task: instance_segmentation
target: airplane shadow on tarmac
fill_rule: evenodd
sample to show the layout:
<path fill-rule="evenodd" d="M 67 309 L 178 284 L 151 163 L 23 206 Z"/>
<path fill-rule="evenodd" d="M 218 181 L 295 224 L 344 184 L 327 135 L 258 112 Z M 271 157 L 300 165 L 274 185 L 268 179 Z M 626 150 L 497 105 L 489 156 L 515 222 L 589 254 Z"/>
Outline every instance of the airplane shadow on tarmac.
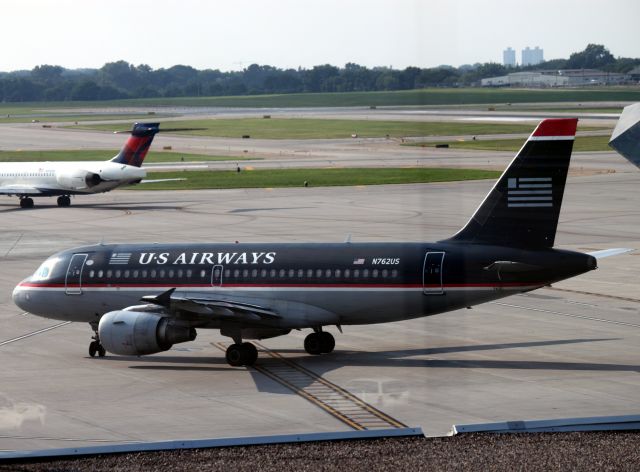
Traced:
<path fill-rule="evenodd" d="M 114 211 L 138 211 L 169 210 L 183 210 L 190 202 L 182 202 L 177 206 L 175 201 L 157 201 L 152 204 L 147 204 L 136 201 L 137 202 L 99 203 L 88 204 L 82 203 L 75 204 L 71 207 L 63 210 L 71 212 L 75 209 L 113 210 Z M 29 212 L 42 211 L 50 209 L 59 208 L 57 205 L 37 205 L 32 208 L 24 209 L 17 205 L 4 205 L 0 204 L 0 213 L 23 212 Z"/>
<path fill-rule="evenodd" d="M 580 362 L 513 360 L 459 359 L 431 359 L 423 357 L 432 355 L 517 348 L 526 348 L 619 340 L 619 338 L 580 338 L 544 341 L 456 346 L 369 352 L 338 350 L 329 355 L 317 356 L 309 355 L 301 349 L 286 349 L 274 351 L 283 354 L 288 354 L 285 359 L 298 363 L 320 377 L 336 368 L 345 366 L 376 367 L 431 368 L 483 369 L 527 370 L 592 371 L 617 371 L 640 372 L 640 366 L 635 365 Z M 152 357 L 108 356 L 97 361 L 122 361 L 132 363 L 128 368 L 144 370 L 195 371 L 225 371 L 246 369 L 244 367 L 232 368 L 226 362 L 224 355 L 221 351 L 219 356 L 196 357 L 192 356 L 164 356 Z M 254 369 L 247 369 L 260 392 L 294 394 Z M 257 363 L 266 367 L 279 365 L 282 361 L 261 353 Z M 309 385 L 314 381 L 310 376 Z"/>

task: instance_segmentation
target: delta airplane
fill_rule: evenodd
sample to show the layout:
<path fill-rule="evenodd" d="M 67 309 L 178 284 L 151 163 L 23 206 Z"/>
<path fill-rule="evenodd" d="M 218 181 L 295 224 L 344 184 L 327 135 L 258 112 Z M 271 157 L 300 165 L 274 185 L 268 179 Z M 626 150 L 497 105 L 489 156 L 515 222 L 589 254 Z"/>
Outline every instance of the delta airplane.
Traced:
<path fill-rule="evenodd" d="M 536 289 L 596 269 L 597 258 L 623 253 L 625 249 L 613 249 L 587 254 L 553 248 L 576 127 L 578 119 L 549 119 L 540 123 L 465 226 L 454 236 L 435 243 L 247 244 L 101 244 L 67 250 L 51 256 L 29 277 L 16 286 L 12 299 L 22 310 L 48 318 L 89 323 L 95 332 L 88 354 L 146 355 L 168 350 L 174 344 L 195 340 L 197 329 L 216 329 L 233 340 L 225 354 L 231 366 L 254 365 L 258 355 L 254 345 L 243 340 L 282 336 L 294 329 L 312 329 L 304 341 L 305 351 L 314 355 L 332 352 L 336 339 L 322 327 L 382 323 L 432 315 L 471 306 Z"/>
<path fill-rule="evenodd" d="M 19 196 L 21 208 L 32 208 L 34 204 L 32 197 L 51 196 L 58 196 L 57 203 L 59 207 L 69 207 L 71 202 L 70 195 L 92 194 L 106 192 L 120 186 L 140 183 L 147 176 L 141 166 L 155 135 L 159 132 L 159 123 L 135 123 L 130 136 L 119 153 L 113 159 L 106 161 L 0 163 L 0 195 Z"/>

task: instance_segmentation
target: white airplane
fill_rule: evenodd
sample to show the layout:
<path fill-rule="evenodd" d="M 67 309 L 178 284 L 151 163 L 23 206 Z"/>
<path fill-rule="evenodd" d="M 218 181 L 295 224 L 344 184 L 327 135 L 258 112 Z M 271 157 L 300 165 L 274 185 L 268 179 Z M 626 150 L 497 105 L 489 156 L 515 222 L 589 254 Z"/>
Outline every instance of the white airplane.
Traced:
<path fill-rule="evenodd" d="M 146 176 L 146 172 L 141 166 L 155 135 L 160 132 L 159 123 L 135 123 L 130 136 L 119 153 L 109 161 L 85 161 L 0 163 L 0 195 L 19 196 L 21 208 L 32 208 L 34 204 L 32 197 L 58 196 L 57 203 L 60 207 L 70 207 L 70 195 L 94 194 L 106 192 L 120 186 L 141 183 Z"/>

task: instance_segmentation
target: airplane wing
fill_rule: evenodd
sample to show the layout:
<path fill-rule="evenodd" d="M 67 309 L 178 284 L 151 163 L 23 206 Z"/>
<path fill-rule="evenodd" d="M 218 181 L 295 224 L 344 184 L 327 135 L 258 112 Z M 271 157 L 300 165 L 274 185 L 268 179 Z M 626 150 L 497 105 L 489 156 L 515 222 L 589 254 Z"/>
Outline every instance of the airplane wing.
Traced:
<path fill-rule="evenodd" d="M 40 195 L 44 193 L 39 189 L 34 187 L 18 185 L 8 185 L 10 186 L 0 187 L 0 195 Z"/>
<path fill-rule="evenodd" d="M 241 321 L 256 322 L 279 319 L 281 316 L 273 310 L 267 307 L 235 300 L 216 299 L 200 297 L 178 297 L 173 295 L 175 287 L 157 296 L 143 296 L 140 300 L 145 302 L 163 307 L 173 313 L 191 314 L 196 317 L 204 317 L 209 319 L 218 318 L 223 318 L 234 319 Z"/>
<path fill-rule="evenodd" d="M 143 184 L 148 183 L 155 183 L 173 181 L 184 181 L 188 179 L 184 178 L 172 178 L 170 179 L 145 179 L 139 182 L 139 183 Z"/>
<path fill-rule="evenodd" d="M 596 259 L 600 259 L 608 257 L 615 256 L 627 253 L 634 251 L 634 249 L 624 248 L 612 248 L 610 249 L 600 250 L 587 253 L 588 254 L 596 258 Z"/>

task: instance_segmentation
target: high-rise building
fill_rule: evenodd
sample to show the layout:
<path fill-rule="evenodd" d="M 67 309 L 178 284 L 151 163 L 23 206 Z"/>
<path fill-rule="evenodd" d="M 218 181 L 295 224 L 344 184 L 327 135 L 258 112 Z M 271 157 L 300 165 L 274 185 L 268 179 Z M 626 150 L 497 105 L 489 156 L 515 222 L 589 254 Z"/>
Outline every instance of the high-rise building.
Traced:
<path fill-rule="evenodd" d="M 522 50 L 522 60 L 521 62 L 523 66 L 534 65 L 538 64 L 544 61 L 543 56 L 543 50 L 537 46 L 533 49 L 527 46 L 526 48 Z"/>
<path fill-rule="evenodd" d="M 507 48 L 507 49 L 503 51 L 503 65 L 508 66 L 515 67 L 516 63 L 516 57 L 515 50 L 510 47 Z"/>

